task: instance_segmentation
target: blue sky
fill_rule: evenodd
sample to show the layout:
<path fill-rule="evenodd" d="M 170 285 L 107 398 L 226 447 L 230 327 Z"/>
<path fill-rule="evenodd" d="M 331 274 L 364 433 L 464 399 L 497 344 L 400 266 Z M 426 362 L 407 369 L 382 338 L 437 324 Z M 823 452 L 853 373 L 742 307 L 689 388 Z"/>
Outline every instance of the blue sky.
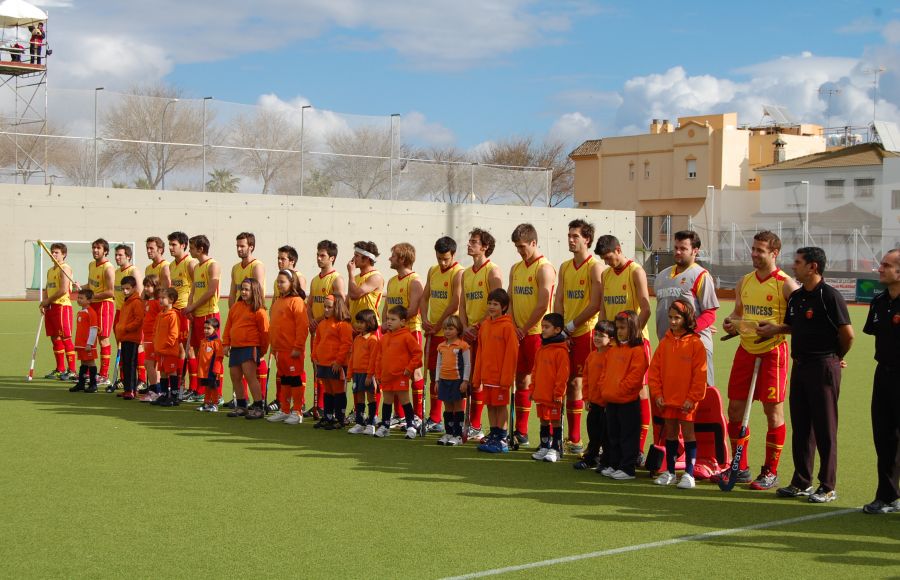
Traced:
<path fill-rule="evenodd" d="M 900 6 L 892 2 L 763 2 L 750 9 L 746 4 L 696 1 L 684 12 L 673 2 L 499 1 L 294 0 L 117 2 L 94 0 L 51 0 L 40 3 L 50 11 L 49 39 L 55 51 L 52 83 L 55 87 L 125 89 L 135 83 L 160 81 L 177 85 L 190 95 L 251 104 L 263 97 L 347 113 L 379 115 L 401 113 L 401 133 L 416 144 L 472 149 L 483 143 L 516 135 L 551 136 L 575 146 L 581 139 L 644 131 L 650 118 L 737 111 L 743 124 L 760 121 L 762 103 L 785 105 L 799 121 L 823 123 L 829 113 L 833 123 L 863 125 L 871 121 L 872 77 L 862 72 L 876 64 L 887 68 L 880 81 L 879 116 L 897 121 L 900 110 Z M 828 112 L 821 88 L 841 88 Z"/>

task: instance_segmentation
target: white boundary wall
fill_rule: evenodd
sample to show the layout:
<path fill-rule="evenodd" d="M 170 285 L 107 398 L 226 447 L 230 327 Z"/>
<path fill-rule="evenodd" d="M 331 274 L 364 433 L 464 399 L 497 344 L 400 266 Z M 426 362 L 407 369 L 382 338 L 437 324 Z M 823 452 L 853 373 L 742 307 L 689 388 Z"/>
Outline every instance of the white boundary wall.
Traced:
<path fill-rule="evenodd" d="M 600 210 L 469 204 L 457 205 L 421 202 L 325 198 L 267 195 L 135 190 L 33 185 L 0 185 L 2 208 L 0 223 L 5 239 L 0 257 L 9 275 L 0 281 L 0 298 L 25 298 L 25 280 L 30 280 L 33 260 L 25 249 L 25 240 L 124 240 L 137 242 L 136 264 L 142 269 L 148 262 L 142 241 L 153 234 L 164 239 L 170 232 L 180 230 L 190 235 L 206 234 L 211 242 L 211 255 L 223 265 L 222 295 L 227 293 L 231 267 L 237 260 L 233 242 L 240 231 L 254 232 L 258 241 L 255 254 L 267 267 L 267 292 L 271 292 L 277 247 L 291 244 L 300 252 L 300 270 L 308 279 L 316 272 L 315 247 L 319 240 L 330 239 L 340 245 L 336 268 L 345 277 L 353 241 L 374 240 L 381 254 L 376 267 L 388 278 L 393 275 L 387 263 L 391 245 L 406 241 L 417 247 L 416 271 L 424 274 L 434 261 L 433 245 L 438 236 L 449 235 L 458 242 L 457 259 L 464 267 L 472 264 L 465 251 L 469 231 L 476 226 L 488 230 L 497 238 L 497 247 L 491 259 L 502 268 L 505 286 L 510 266 L 519 259 L 509 236 L 518 223 L 529 222 L 537 227 L 541 252 L 557 266 L 569 257 L 566 239 L 568 221 L 581 217 L 595 224 L 597 236 L 612 233 L 622 241 L 625 254 L 633 256 L 635 212 Z M 87 263 L 72 265 L 78 282 L 86 281 Z"/>

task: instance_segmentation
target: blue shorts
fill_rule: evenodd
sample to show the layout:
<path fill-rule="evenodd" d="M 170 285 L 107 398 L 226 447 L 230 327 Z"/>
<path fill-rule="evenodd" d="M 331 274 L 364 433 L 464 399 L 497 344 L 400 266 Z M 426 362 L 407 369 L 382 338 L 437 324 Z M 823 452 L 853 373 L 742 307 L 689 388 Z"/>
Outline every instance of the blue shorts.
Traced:
<path fill-rule="evenodd" d="M 252 361 L 254 365 L 258 365 L 260 360 L 259 349 L 254 346 L 249 346 L 247 347 L 232 347 L 230 352 L 229 361 L 229 367 L 241 366 L 245 362 Z"/>
<path fill-rule="evenodd" d="M 462 400 L 463 396 L 460 390 L 460 386 L 463 381 L 460 379 L 440 379 L 438 382 L 438 400 L 445 402 L 450 402 Z"/>
<path fill-rule="evenodd" d="M 367 373 L 353 373 L 352 384 L 352 393 L 374 392 L 375 389 L 373 381 L 373 384 L 367 386 L 366 383 Z"/>
<path fill-rule="evenodd" d="M 317 365 L 316 368 L 316 378 L 324 380 L 343 380 L 340 372 L 335 373 L 331 366 Z"/>

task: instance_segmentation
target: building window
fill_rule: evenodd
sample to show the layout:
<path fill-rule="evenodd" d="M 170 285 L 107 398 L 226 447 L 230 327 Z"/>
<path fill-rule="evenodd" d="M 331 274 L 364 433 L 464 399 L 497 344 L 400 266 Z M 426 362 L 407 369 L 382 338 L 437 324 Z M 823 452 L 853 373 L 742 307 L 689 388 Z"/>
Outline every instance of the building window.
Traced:
<path fill-rule="evenodd" d="M 874 194 L 875 178 L 862 178 L 854 180 L 855 192 L 855 198 L 873 198 Z"/>
<path fill-rule="evenodd" d="M 643 244 L 644 248 L 652 248 L 653 238 L 653 216 L 641 216 L 641 241 Z"/>
<path fill-rule="evenodd" d="M 686 171 L 687 179 L 695 179 L 697 176 L 696 163 L 696 159 L 686 159 Z"/>
<path fill-rule="evenodd" d="M 629 176 L 629 181 L 633 181 L 635 177 L 635 174 L 634 163 L 630 163 L 628 168 Z"/>
<path fill-rule="evenodd" d="M 662 242 L 668 242 L 669 238 L 671 234 L 671 215 L 664 215 L 666 216 L 661 216 L 661 220 L 659 232 L 659 240 Z"/>
<path fill-rule="evenodd" d="M 892 190 L 891 195 L 891 206 L 892 210 L 900 210 L 900 190 Z"/>
<path fill-rule="evenodd" d="M 825 180 L 825 188 L 826 198 L 831 199 L 838 199 L 844 197 L 844 187 L 845 181 L 842 179 L 837 179 L 833 180 Z"/>
<path fill-rule="evenodd" d="M 651 175 L 649 162 L 644 163 L 644 179 L 649 179 Z"/>
<path fill-rule="evenodd" d="M 785 200 L 785 205 L 789 208 L 801 208 L 806 206 L 807 186 L 800 181 L 784 182 Z"/>

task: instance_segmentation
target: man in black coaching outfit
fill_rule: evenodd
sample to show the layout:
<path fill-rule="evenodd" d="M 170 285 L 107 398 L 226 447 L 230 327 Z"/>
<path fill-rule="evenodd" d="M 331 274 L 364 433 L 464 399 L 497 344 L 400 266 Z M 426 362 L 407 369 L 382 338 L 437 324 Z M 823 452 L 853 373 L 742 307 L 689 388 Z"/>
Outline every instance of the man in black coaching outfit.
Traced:
<path fill-rule="evenodd" d="M 886 286 L 886 290 L 877 295 L 871 304 L 863 333 L 875 336 L 875 358 L 877 365 L 875 370 L 871 408 L 873 437 L 877 458 L 878 485 L 874 501 L 864 506 L 863 511 L 870 514 L 880 514 L 900 511 L 898 484 L 900 477 L 900 249 L 893 249 L 885 254 L 878 269 L 880 282 Z"/>
<path fill-rule="evenodd" d="M 779 333 L 792 334 L 791 351 L 794 363 L 791 375 L 789 402 L 792 431 L 792 443 L 794 474 L 790 485 L 776 490 L 779 497 L 807 497 L 811 503 L 828 503 L 838 498 L 835 490 L 837 458 L 838 401 L 844 357 L 851 347 L 854 336 L 846 303 L 838 291 L 823 281 L 826 259 L 824 251 L 816 246 L 797 249 L 794 262 L 795 277 L 801 285 L 789 298 L 783 324 L 760 322 L 758 335 L 767 338 Z M 812 472 L 816 450 L 819 454 L 820 466 L 818 477 L 820 484 L 814 492 L 812 485 Z"/>

